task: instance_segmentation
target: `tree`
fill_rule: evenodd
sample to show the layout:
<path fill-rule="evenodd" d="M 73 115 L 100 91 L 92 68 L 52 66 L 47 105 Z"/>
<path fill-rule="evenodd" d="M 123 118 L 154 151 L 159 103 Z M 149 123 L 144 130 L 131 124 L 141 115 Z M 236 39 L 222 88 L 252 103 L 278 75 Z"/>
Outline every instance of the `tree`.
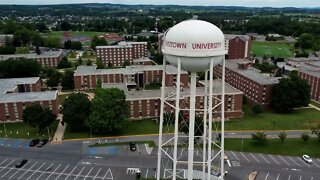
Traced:
<path fill-rule="evenodd" d="M 105 66 L 101 58 L 97 58 L 96 62 L 97 68 L 98 69 L 104 69 L 105 67 Z"/>
<path fill-rule="evenodd" d="M 310 139 L 310 135 L 307 133 L 303 133 L 301 136 L 302 139 L 306 144 L 309 139 Z"/>
<path fill-rule="evenodd" d="M 66 70 L 61 79 L 61 86 L 62 86 L 64 90 L 69 89 L 71 90 L 74 89 L 74 71 L 72 70 L 68 70 L 70 69 Z"/>
<path fill-rule="evenodd" d="M 97 80 L 96 84 L 96 88 L 102 88 L 102 81 L 100 77 L 98 77 Z"/>
<path fill-rule="evenodd" d="M 44 45 L 45 47 L 54 48 L 60 48 L 61 46 L 61 42 L 60 38 L 56 37 L 48 37 L 44 39 Z"/>
<path fill-rule="evenodd" d="M 67 99 L 64 102 L 62 106 L 62 110 L 61 111 L 63 115 L 63 121 L 66 122 L 72 131 L 80 131 L 87 127 L 87 121 L 90 115 L 91 111 L 91 103 L 86 94 L 80 93 L 74 93 L 70 95 L 69 95 Z"/>
<path fill-rule="evenodd" d="M 19 54 L 28 54 L 29 52 L 29 47 L 24 46 L 22 47 L 18 47 L 16 48 L 16 52 L 14 53 Z"/>
<path fill-rule="evenodd" d="M 310 134 L 315 134 L 317 137 L 318 141 L 320 141 L 320 130 L 316 129 L 312 129 L 312 133 Z"/>
<path fill-rule="evenodd" d="M 64 43 L 64 48 L 67 49 L 71 49 L 72 45 L 72 41 L 70 40 L 66 40 Z"/>
<path fill-rule="evenodd" d="M 267 134 L 264 132 L 255 132 L 257 133 L 252 133 L 251 136 L 252 136 L 252 140 L 256 142 L 257 143 L 262 144 L 266 144 L 267 140 Z"/>
<path fill-rule="evenodd" d="M 282 132 L 278 134 L 278 136 L 280 139 L 282 144 L 284 144 L 285 138 L 286 140 L 287 134 L 284 132 Z"/>
<path fill-rule="evenodd" d="M 74 50 L 82 50 L 82 43 L 79 41 L 72 41 L 71 44 L 71 49 Z"/>
<path fill-rule="evenodd" d="M 56 117 L 49 108 L 43 108 L 41 105 L 37 104 L 33 104 L 33 105 L 26 107 L 23 112 L 23 121 L 31 126 L 36 127 L 39 131 L 47 127 L 54 121 L 55 121 Z"/>
<path fill-rule="evenodd" d="M 41 68 L 41 64 L 40 66 L 37 61 L 28 59 L 21 58 L 21 59 L 16 60 L 10 59 L 6 61 L 0 61 L 0 78 L 10 78 L 29 77 L 35 77 L 39 76 Z"/>
<path fill-rule="evenodd" d="M 126 126 L 127 122 L 128 113 L 126 101 L 125 102 L 126 97 L 123 91 L 117 88 L 110 88 L 106 89 L 98 88 L 95 92 L 95 96 L 92 102 L 92 112 L 89 118 L 89 124 L 92 129 L 94 133 L 100 133 L 98 134 L 107 133 L 114 134 L 122 130 Z"/>
<path fill-rule="evenodd" d="M 92 64 L 92 62 L 89 58 L 86 63 L 87 66 L 91 66 Z"/>
<path fill-rule="evenodd" d="M 123 64 L 123 67 L 130 66 L 131 64 L 129 60 L 125 60 Z"/>
<path fill-rule="evenodd" d="M 108 62 L 107 68 L 109 69 L 113 68 L 113 64 L 110 62 Z"/>
<path fill-rule="evenodd" d="M 255 105 L 252 109 L 252 110 L 255 114 L 259 114 L 263 112 L 263 111 L 262 107 L 258 104 L 259 105 Z"/>
<path fill-rule="evenodd" d="M 91 43 L 91 48 L 95 50 L 96 46 L 103 46 L 108 45 L 107 41 L 103 38 L 99 38 L 96 36 L 94 36 Z"/>
<path fill-rule="evenodd" d="M 312 34 L 306 33 L 304 33 L 299 36 L 297 44 L 302 48 L 305 49 L 310 49 L 314 46 L 315 36 Z"/>
<path fill-rule="evenodd" d="M 310 100 L 310 86 L 307 81 L 304 80 L 299 77 L 296 71 L 293 71 L 289 76 L 289 78 L 285 78 L 281 79 L 279 83 L 274 85 L 272 89 L 272 104 L 273 108 L 279 112 L 289 112 L 294 108 L 308 105 Z"/>
<path fill-rule="evenodd" d="M 65 55 L 59 63 L 57 67 L 59 69 L 70 68 L 71 67 L 71 63 L 69 62 L 67 57 Z"/>
<path fill-rule="evenodd" d="M 55 71 L 49 76 L 49 78 L 46 83 L 48 87 L 55 87 L 59 85 L 61 78 L 61 74 L 59 72 Z"/>

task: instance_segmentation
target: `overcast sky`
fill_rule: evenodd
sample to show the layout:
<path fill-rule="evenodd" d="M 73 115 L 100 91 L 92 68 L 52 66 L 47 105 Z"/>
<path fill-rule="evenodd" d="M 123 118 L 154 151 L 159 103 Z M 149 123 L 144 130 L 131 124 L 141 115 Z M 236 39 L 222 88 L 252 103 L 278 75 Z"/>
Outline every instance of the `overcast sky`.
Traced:
<path fill-rule="evenodd" d="M 238 6 L 261 7 L 267 7 L 265 6 L 272 7 L 320 7 L 320 0 L 103 0 L 47 0 L 0 0 L 0 4 L 49 4 L 84 3 L 107 3 L 130 4 L 155 4 L 159 5 L 166 4 L 191 5 L 209 5 L 218 6 L 222 5 L 227 6 Z"/>

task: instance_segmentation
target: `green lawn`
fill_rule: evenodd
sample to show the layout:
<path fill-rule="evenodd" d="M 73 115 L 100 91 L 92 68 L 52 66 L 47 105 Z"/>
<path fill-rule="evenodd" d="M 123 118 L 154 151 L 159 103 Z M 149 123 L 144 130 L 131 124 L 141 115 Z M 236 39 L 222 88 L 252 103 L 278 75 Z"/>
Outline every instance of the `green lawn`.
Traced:
<path fill-rule="evenodd" d="M 311 156 L 312 157 L 320 157 L 320 150 L 319 152 L 320 143 L 316 138 L 312 138 L 306 143 L 301 139 L 286 139 L 283 144 L 281 143 L 279 138 L 277 139 L 268 139 L 268 141 L 266 145 L 257 144 L 255 143 L 250 139 L 244 139 L 242 149 L 241 146 L 241 139 L 225 139 L 225 149 L 228 150 L 239 151 L 248 152 L 252 152 L 270 154 L 286 155 L 295 156 L 302 156 L 303 154 L 307 154 Z"/>
<path fill-rule="evenodd" d="M 120 132 L 116 134 L 108 134 L 100 135 L 90 134 L 90 129 L 88 128 L 87 130 L 80 132 L 70 132 L 67 127 L 64 137 L 66 139 L 89 138 L 91 137 L 93 138 L 97 137 L 116 136 L 136 135 L 147 134 L 157 134 L 159 131 L 159 127 L 156 121 L 150 120 L 151 119 L 146 119 L 144 120 L 137 120 L 129 121 L 128 125 L 125 129 Z M 166 132 L 173 132 L 173 126 L 169 126 L 166 130 Z"/>
<path fill-rule="evenodd" d="M 62 105 L 65 100 L 69 95 L 70 94 L 62 94 L 64 95 L 59 95 L 58 98 L 59 104 Z"/>
<path fill-rule="evenodd" d="M 226 130 L 295 130 L 310 129 L 310 127 L 316 127 L 320 125 L 320 112 L 316 110 L 312 109 L 301 109 L 295 110 L 289 114 L 281 114 L 270 111 L 267 111 L 257 115 L 253 113 L 250 107 L 245 105 L 244 108 L 244 117 L 242 118 L 235 119 L 229 122 L 226 122 L 225 127 Z"/>
<path fill-rule="evenodd" d="M 35 128 L 28 125 L 22 122 L 17 122 L 19 123 L 9 123 L 1 124 L 0 127 L 0 137 L 14 138 L 25 139 L 44 138 L 48 138 L 48 133 L 47 129 L 44 130 L 40 132 L 38 132 Z M 49 132 L 51 137 L 53 137 L 54 134 L 57 127 L 58 121 L 56 121 L 49 126 Z M 6 134 L 5 132 L 4 128 L 5 130 L 6 128 Z M 17 133 L 18 131 L 18 135 Z M 28 134 L 29 132 L 29 136 Z M 7 133 L 7 137 L 6 135 Z"/>
<path fill-rule="evenodd" d="M 282 57 L 284 58 L 293 57 L 293 50 L 294 48 L 292 43 L 280 42 L 258 42 L 254 41 L 252 44 L 252 49 L 253 55 L 257 56 L 258 57 L 262 57 L 265 55 L 268 57 Z"/>
<path fill-rule="evenodd" d="M 82 31 L 76 32 L 78 31 L 72 31 L 71 34 L 73 36 L 83 36 L 92 37 L 96 35 L 100 35 L 108 33 L 106 32 L 100 32 L 86 31 Z M 63 38 L 63 35 L 64 31 L 52 31 L 52 32 L 44 34 L 42 35 L 49 37 L 54 37 Z"/>
<path fill-rule="evenodd" d="M 161 89 L 161 83 L 152 83 L 145 86 L 146 91 L 147 90 L 150 90 Z"/>

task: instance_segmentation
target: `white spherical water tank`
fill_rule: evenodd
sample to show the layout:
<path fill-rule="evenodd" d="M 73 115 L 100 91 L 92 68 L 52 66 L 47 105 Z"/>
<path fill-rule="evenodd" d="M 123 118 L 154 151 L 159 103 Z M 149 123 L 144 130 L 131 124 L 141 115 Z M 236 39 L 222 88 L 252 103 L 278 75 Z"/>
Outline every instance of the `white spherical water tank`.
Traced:
<path fill-rule="evenodd" d="M 226 53 L 225 46 L 225 40 L 224 35 L 220 29 L 214 25 L 208 22 L 199 20 L 187 20 L 183 21 L 169 29 L 165 34 L 164 39 L 162 50 L 167 61 L 171 63 L 172 65 L 177 66 L 178 57 L 181 61 L 181 69 L 191 72 L 198 72 L 203 71 L 209 69 L 210 61 L 212 57 L 214 60 L 214 66 L 222 62 L 223 58 L 227 52 Z"/>

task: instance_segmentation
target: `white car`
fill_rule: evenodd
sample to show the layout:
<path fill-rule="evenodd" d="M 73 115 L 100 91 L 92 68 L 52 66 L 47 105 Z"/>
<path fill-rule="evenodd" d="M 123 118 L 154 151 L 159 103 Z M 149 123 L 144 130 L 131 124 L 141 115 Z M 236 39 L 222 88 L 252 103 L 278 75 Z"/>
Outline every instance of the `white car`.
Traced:
<path fill-rule="evenodd" d="M 310 163 L 312 163 L 312 159 L 307 155 L 303 155 L 302 158 L 305 162 Z"/>

